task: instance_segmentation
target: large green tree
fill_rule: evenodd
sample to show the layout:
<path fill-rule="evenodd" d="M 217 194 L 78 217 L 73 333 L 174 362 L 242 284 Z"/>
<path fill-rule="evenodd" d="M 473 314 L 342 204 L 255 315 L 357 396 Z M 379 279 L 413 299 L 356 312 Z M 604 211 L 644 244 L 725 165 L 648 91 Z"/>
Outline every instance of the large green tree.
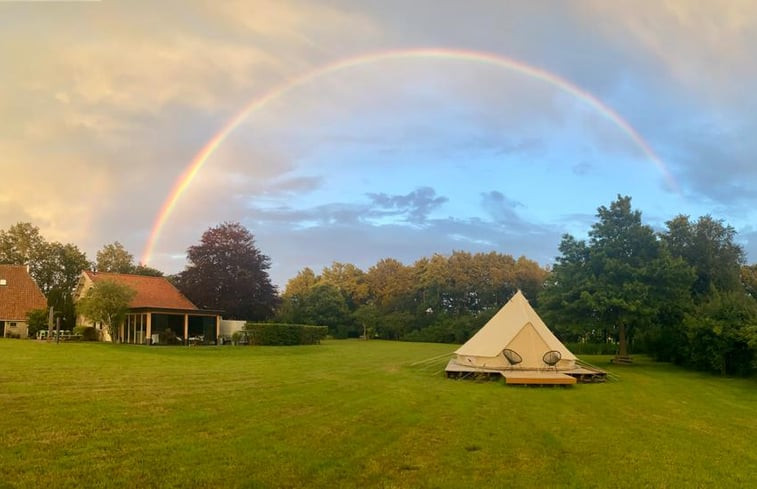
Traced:
<path fill-rule="evenodd" d="M 253 235 L 241 224 L 228 222 L 209 229 L 203 233 L 200 243 L 189 248 L 187 253 L 188 265 L 176 278 L 176 285 L 189 299 L 202 308 L 223 310 L 225 316 L 230 318 L 256 321 L 271 318 L 278 303 L 277 292 L 269 277 L 270 259 L 256 247 Z"/>
<path fill-rule="evenodd" d="M 330 335 L 340 338 L 345 338 L 351 336 L 357 336 L 357 328 L 343 293 L 334 285 L 327 283 L 319 283 L 312 286 L 298 297 L 297 305 L 291 309 L 291 316 L 284 318 L 287 322 L 328 326 Z"/>
<path fill-rule="evenodd" d="M 102 249 L 96 253 L 96 272 L 102 272 L 121 273 L 123 274 L 132 273 L 134 258 L 132 254 L 128 252 L 120 242 L 116 241 L 113 243 L 104 245 Z"/>
<path fill-rule="evenodd" d="M 696 368 L 727 374 L 745 375 L 753 371 L 753 362 L 757 361 L 755 334 L 757 330 L 757 301 L 755 290 L 754 268 L 744 265 L 744 250 L 735 241 L 737 232 L 730 226 L 710 216 L 704 216 L 695 221 L 684 215 L 680 215 L 667 222 L 668 229 L 661 236 L 673 255 L 683 258 L 695 271 L 695 279 L 690 289 L 690 298 L 694 305 L 679 325 L 672 322 L 664 337 L 668 342 L 659 341 L 654 344 L 651 353 L 659 358 L 667 359 Z"/>
<path fill-rule="evenodd" d="M 630 197 L 619 196 L 609 207 L 601 206 L 597 213 L 598 220 L 590 229 L 588 242 L 579 241 L 569 235 L 564 236 L 560 246 L 561 255 L 557 260 L 542 299 L 543 308 L 550 312 L 549 318 L 576 326 L 583 325 L 586 331 L 608 328 L 617 338 L 620 357 L 628 356 L 628 340 L 634 329 L 647 327 L 655 320 L 666 303 L 681 296 L 678 290 L 687 288 L 692 278 L 690 269 L 680 260 L 672 259 L 651 228 L 641 223 L 641 212 L 632 210 Z"/>
<path fill-rule="evenodd" d="M 153 276 L 164 276 L 161 271 L 143 264 L 135 264 L 133 255 L 127 251 L 120 242 L 116 241 L 112 243 L 104 245 L 102 249 L 97 252 L 95 266 L 96 272 L 104 272 Z"/>
<path fill-rule="evenodd" d="M 342 293 L 350 310 L 355 310 L 359 304 L 365 303 L 369 295 L 369 289 L 364 272 L 356 266 L 350 263 L 333 262 L 331 266 L 324 268 L 320 276 L 320 282 L 333 286 Z"/>
<path fill-rule="evenodd" d="M 680 215 L 666 223 L 668 230 L 662 234 L 662 238 L 673 256 L 682 258 L 695 269 L 696 279 L 692 285 L 692 294 L 696 300 L 708 300 L 708 296 L 714 291 L 736 291 L 742 288 L 740 277 L 742 266 L 744 262 L 744 250 L 735 241 L 736 231 L 721 220 L 717 220 L 708 215 L 700 217 L 696 222 L 692 222 L 688 216 Z"/>
<path fill-rule="evenodd" d="M 747 375 L 757 369 L 757 347 L 757 301 L 740 291 L 730 291 L 720 292 L 715 290 L 688 315 L 685 320 L 688 352 L 688 363 L 696 368 L 718 372 L 722 375 L 730 374 Z"/>
<path fill-rule="evenodd" d="M 130 302 L 136 293 L 133 289 L 125 285 L 109 280 L 102 280 L 95 283 L 79 301 L 76 306 L 79 313 L 90 320 L 102 323 L 106 326 L 113 342 L 118 337 L 118 330 L 124 319 Z"/>
<path fill-rule="evenodd" d="M 33 264 L 38 261 L 44 253 L 44 248 L 46 241 L 41 235 L 38 227 L 32 225 L 31 223 L 20 222 L 12 226 L 7 230 L 0 230 L 0 263 L 9 264 Z"/>

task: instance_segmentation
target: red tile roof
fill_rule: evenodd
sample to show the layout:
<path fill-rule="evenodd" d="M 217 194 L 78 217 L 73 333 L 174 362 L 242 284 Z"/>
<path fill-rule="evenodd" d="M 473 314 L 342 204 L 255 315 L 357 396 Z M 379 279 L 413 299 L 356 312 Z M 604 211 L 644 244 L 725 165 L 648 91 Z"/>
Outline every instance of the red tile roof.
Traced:
<path fill-rule="evenodd" d="M 182 294 L 164 277 L 159 277 L 125 274 L 84 271 L 93 282 L 109 280 L 131 287 L 136 293 L 129 306 L 131 308 L 155 308 L 166 309 L 197 310 L 198 308 Z"/>
<path fill-rule="evenodd" d="M 37 285 L 27 271 L 26 266 L 22 265 L 0 265 L 0 320 L 13 320 L 26 321 L 26 315 L 31 309 L 47 309 L 47 301 Z"/>

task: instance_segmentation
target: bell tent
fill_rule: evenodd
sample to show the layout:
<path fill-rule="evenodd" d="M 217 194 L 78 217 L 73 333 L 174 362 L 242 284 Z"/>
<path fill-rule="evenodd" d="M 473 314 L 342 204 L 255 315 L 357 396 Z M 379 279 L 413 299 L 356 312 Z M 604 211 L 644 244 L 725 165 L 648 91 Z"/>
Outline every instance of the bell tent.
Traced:
<path fill-rule="evenodd" d="M 522 371 L 552 369 L 559 371 L 566 371 L 576 368 L 576 358 L 553 334 L 531 306 L 520 290 L 480 329 L 480 330 L 463 345 L 455 351 L 455 356 L 450 362 L 447 369 L 459 372 L 461 367 L 473 370 L 483 369 L 488 370 L 498 370 L 513 369 Z"/>

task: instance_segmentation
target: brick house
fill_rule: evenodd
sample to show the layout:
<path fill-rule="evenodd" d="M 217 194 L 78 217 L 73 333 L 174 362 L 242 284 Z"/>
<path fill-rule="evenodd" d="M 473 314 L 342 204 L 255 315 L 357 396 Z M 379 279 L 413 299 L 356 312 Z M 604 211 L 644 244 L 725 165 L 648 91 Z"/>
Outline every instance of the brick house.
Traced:
<path fill-rule="evenodd" d="M 30 274 L 25 265 L 6 265 L 0 264 L 0 337 L 17 336 L 24 338 L 28 336 L 27 314 L 33 309 L 47 309 L 47 300 Z"/>

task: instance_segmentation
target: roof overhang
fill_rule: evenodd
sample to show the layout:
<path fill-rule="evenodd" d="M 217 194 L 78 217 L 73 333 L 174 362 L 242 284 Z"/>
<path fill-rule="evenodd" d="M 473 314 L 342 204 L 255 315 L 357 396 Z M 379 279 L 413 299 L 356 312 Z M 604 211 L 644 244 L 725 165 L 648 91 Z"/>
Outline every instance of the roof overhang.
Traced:
<path fill-rule="evenodd" d="M 133 308 L 129 308 L 128 313 L 150 313 L 169 314 L 184 315 L 184 314 L 196 316 L 220 316 L 224 312 L 221 310 L 197 309 L 178 309 L 154 307 L 137 307 Z"/>

